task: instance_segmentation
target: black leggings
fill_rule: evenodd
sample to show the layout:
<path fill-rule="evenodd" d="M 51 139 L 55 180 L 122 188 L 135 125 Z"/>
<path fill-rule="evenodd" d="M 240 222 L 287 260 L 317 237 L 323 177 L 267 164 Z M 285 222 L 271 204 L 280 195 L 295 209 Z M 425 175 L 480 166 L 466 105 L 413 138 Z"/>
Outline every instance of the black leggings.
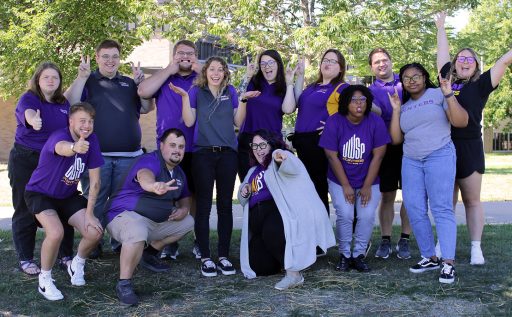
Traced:
<path fill-rule="evenodd" d="M 261 202 L 249 209 L 249 229 L 251 234 L 249 244 L 249 262 L 252 269 L 258 276 L 263 276 L 277 274 L 281 272 L 284 267 L 284 256 L 286 243 L 285 239 L 283 223 L 281 216 L 277 207 L 273 200 L 267 200 Z"/>

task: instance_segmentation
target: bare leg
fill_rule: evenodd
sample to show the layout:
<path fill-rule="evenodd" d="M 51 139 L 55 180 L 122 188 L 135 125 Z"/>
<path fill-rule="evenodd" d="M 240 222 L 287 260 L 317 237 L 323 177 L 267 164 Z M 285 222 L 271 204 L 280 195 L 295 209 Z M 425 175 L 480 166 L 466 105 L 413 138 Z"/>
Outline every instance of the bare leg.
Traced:
<path fill-rule="evenodd" d="M 41 269 L 45 271 L 50 271 L 55 263 L 57 257 L 60 244 L 63 238 L 64 233 L 62 224 L 55 210 L 45 210 L 35 216 L 43 227 L 45 231 L 45 237 L 42 244 L 41 249 Z"/>
<path fill-rule="evenodd" d="M 396 196 L 396 191 L 393 191 L 382 193 L 381 201 L 379 209 L 379 219 L 381 232 L 381 236 L 391 236 L 392 227 L 392 223 L 394 218 L 394 204 Z M 410 233 L 410 228 L 409 231 Z"/>
<path fill-rule="evenodd" d="M 145 241 L 141 241 L 134 243 L 123 243 L 121 248 L 120 261 L 120 279 L 131 279 L 134 271 L 136 267 L 139 263 L 143 252 L 144 246 Z"/>
<path fill-rule="evenodd" d="M 100 232 L 95 229 L 91 227 L 85 228 L 85 209 L 81 209 L 72 216 L 70 218 L 68 221 L 69 224 L 74 227 L 79 231 L 82 236 L 81 240 L 78 247 L 77 254 L 80 258 L 86 259 L 91 251 L 96 247 L 100 240 L 102 236 Z"/>
<path fill-rule="evenodd" d="M 475 172 L 464 179 L 458 179 L 457 181 L 461 191 L 461 194 L 465 209 L 467 225 L 469 230 L 471 241 L 481 241 L 484 224 L 484 213 L 480 198 L 482 178 L 482 174 Z"/>

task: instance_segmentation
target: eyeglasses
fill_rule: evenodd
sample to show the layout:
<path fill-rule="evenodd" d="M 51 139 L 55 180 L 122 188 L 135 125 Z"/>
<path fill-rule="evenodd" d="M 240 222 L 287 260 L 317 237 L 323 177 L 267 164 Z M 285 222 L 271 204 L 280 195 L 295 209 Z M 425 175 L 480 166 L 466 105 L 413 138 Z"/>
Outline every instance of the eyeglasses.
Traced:
<path fill-rule="evenodd" d="M 258 148 L 262 149 L 262 150 L 267 148 L 268 144 L 268 142 L 260 142 L 262 143 L 257 144 L 259 143 L 251 143 L 249 144 L 252 150 L 257 150 Z"/>
<path fill-rule="evenodd" d="M 411 82 L 412 81 L 416 82 L 423 78 L 423 75 L 417 74 L 411 77 L 403 76 L 402 79 L 405 84 L 406 82 L 406 84 Z"/>
<path fill-rule="evenodd" d="M 118 55 L 111 55 L 113 56 L 105 54 L 100 56 L 102 60 L 106 61 L 111 60 L 119 60 L 120 58 L 120 56 Z"/>
<path fill-rule="evenodd" d="M 474 63 L 476 59 L 472 56 L 465 56 L 459 55 L 456 60 L 461 63 L 467 62 L 468 64 L 472 64 Z"/>
<path fill-rule="evenodd" d="M 351 102 L 358 103 L 356 102 L 360 102 L 362 103 L 366 102 L 367 98 L 364 96 L 356 97 L 358 96 L 355 96 L 351 97 Z"/>
<path fill-rule="evenodd" d="M 338 64 L 338 61 L 335 59 L 330 59 L 324 58 L 321 63 L 324 64 L 334 64 L 332 65 Z"/>
<path fill-rule="evenodd" d="M 195 55 L 195 52 L 189 52 L 179 51 L 176 53 L 178 56 L 187 57 L 191 57 Z"/>
<path fill-rule="evenodd" d="M 272 60 L 268 60 L 270 61 L 264 62 L 264 61 L 259 64 L 261 68 L 272 67 L 276 64 L 276 62 Z"/>

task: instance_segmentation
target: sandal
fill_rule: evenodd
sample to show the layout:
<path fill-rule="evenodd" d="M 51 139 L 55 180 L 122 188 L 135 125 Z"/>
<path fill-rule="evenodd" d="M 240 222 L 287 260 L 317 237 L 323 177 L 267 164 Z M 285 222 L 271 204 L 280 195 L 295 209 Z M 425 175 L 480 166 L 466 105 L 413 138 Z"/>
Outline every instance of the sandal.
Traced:
<path fill-rule="evenodd" d="M 19 267 L 20 271 L 28 275 L 29 276 L 35 276 L 39 274 L 40 273 L 40 269 L 38 265 L 32 260 L 28 260 L 26 261 L 20 261 L 19 263 Z"/>
<path fill-rule="evenodd" d="M 61 258 L 60 258 L 57 260 L 58 264 L 59 267 L 63 270 L 67 271 L 68 267 L 69 266 L 70 266 L 73 259 L 73 256 L 65 256 Z"/>

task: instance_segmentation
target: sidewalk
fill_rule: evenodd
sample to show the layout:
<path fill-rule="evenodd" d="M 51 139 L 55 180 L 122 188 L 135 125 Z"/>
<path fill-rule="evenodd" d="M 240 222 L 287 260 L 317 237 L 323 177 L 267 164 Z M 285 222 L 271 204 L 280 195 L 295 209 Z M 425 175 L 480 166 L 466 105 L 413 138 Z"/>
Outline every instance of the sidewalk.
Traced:
<path fill-rule="evenodd" d="M 485 212 L 485 224 L 495 224 L 512 223 L 512 201 L 506 201 L 504 202 L 484 202 L 483 204 Z M 0 230 L 11 230 L 11 218 L 14 211 L 12 207 L 0 207 Z M 242 225 L 242 214 L 243 214 L 241 205 L 237 204 L 233 206 L 233 221 L 235 229 L 240 229 Z M 459 203 L 456 209 L 456 216 L 457 224 L 465 224 L 466 222 L 463 204 Z M 216 207 L 214 204 L 210 219 L 210 228 L 215 230 L 217 226 L 217 218 Z M 396 225 L 400 223 L 399 210 L 401 204 L 395 203 L 395 213 L 394 224 Z M 332 205 L 331 206 L 331 212 L 330 217 L 334 227 L 336 217 Z M 376 214 L 375 220 L 375 224 L 378 225 L 378 218 Z"/>

